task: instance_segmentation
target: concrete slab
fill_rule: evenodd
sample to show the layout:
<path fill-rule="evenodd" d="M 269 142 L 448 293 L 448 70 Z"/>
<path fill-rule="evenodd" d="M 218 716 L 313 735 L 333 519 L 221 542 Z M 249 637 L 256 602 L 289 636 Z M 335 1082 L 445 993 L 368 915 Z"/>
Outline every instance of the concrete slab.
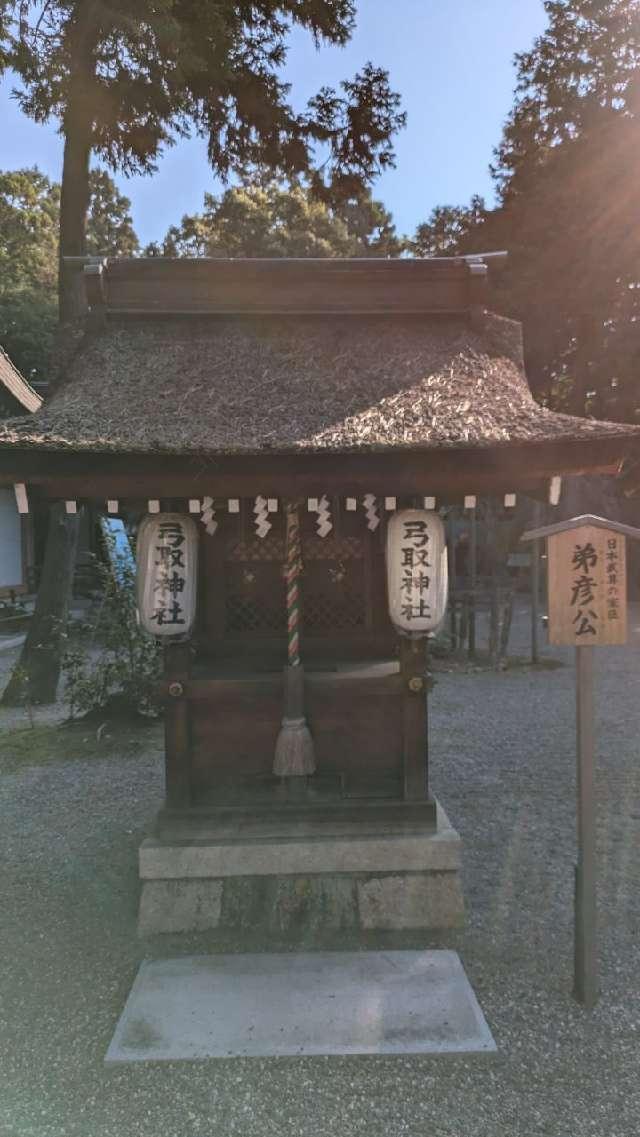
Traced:
<path fill-rule="evenodd" d="M 106 1055 L 106 1062 L 125 1062 L 255 1056 L 379 1054 L 452 1054 L 496 1051 L 495 1043 L 457 954 L 451 951 L 338 952 L 201 956 L 143 962 Z"/>

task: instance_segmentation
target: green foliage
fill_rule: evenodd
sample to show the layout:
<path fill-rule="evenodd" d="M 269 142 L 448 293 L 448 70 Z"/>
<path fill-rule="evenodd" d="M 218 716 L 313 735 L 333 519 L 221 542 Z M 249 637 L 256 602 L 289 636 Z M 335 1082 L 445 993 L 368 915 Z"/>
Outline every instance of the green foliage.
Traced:
<path fill-rule="evenodd" d="M 58 235 L 60 208 L 60 187 L 35 168 L 0 172 L 0 343 L 18 368 L 29 379 L 46 380 L 48 360 L 57 322 Z M 112 256 L 136 254 L 139 242 L 132 227 L 129 200 L 118 191 L 113 181 L 104 170 L 91 170 L 90 181 L 91 194 L 88 221 L 88 251 Z"/>
<path fill-rule="evenodd" d="M 371 193 L 367 192 L 349 200 L 337 202 L 335 206 L 336 213 L 346 225 L 350 235 L 355 242 L 354 253 L 358 256 L 387 257 L 397 257 L 406 251 L 407 245 L 406 239 L 397 235 L 392 216 L 383 203 L 372 198 Z"/>
<path fill-rule="evenodd" d="M 481 197 L 474 194 L 468 207 L 462 206 L 438 206 L 433 209 L 428 220 L 418 226 L 414 238 L 408 245 L 413 256 L 424 257 L 456 255 L 479 250 L 482 243 L 482 229 L 486 216 L 485 200 Z"/>
<path fill-rule="evenodd" d="M 128 198 L 119 192 L 111 177 L 104 170 L 93 169 L 90 174 L 90 199 L 87 229 L 87 254 L 127 257 L 135 256 L 139 250 L 139 242 L 134 230 L 130 210 L 131 204 Z"/>
<path fill-rule="evenodd" d="M 396 236 L 391 216 L 380 203 L 365 195 L 359 200 L 333 206 L 314 197 L 309 188 L 300 184 L 286 186 L 267 179 L 264 183 L 234 187 L 218 197 L 205 193 L 203 213 L 183 217 L 181 224 L 170 228 L 161 246 L 149 246 L 146 255 L 232 257 L 320 257 L 366 255 L 398 255 L 403 245 Z"/>
<path fill-rule="evenodd" d="M 72 718 L 82 715 L 113 715 L 120 718 L 151 714 L 157 711 L 157 683 L 160 676 L 161 656 L 157 643 L 143 633 L 138 624 L 135 585 L 135 570 L 128 560 L 113 550 L 109 565 L 99 564 L 98 569 L 101 580 L 102 599 L 94 620 L 78 629 L 82 642 L 66 652 L 62 662 L 65 676 L 65 696 L 69 704 Z"/>
<path fill-rule="evenodd" d="M 59 209 L 59 188 L 35 169 L 0 173 L 0 342 L 19 369 L 29 378 L 44 376 L 56 319 L 57 232 Z"/>
<path fill-rule="evenodd" d="M 514 109 L 508 119 L 493 169 L 500 196 L 500 209 L 487 218 L 484 245 L 510 248 L 511 260 L 504 282 L 503 307 L 525 321 L 529 371 L 537 392 L 565 409 L 634 420 L 638 408 L 637 369 L 640 347 L 638 296 L 640 253 L 640 235 L 637 223 L 640 163 L 640 0 L 547 0 L 548 28 L 529 51 L 517 56 L 517 85 Z"/>
<path fill-rule="evenodd" d="M 531 50 L 516 55 L 517 82 L 514 107 L 507 121 L 493 168 L 503 201 L 527 188 L 532 168 L 543 168 L 557 147 L 599 131 L 601 125 L 613 126 L 618 115 L 635 117 L 640 107 L 640 1 L 633 0 L 544 0 L 549 27 L 535 40 Z"/>
<path fill-rule="evenodd" d="M 0 50 L 22 81 L 16 95 L 23 111 L 40 123 L 56 117 L 78 162 L 87 162 L 92 152 L 113 169 L 135 172 L 152 172 L 159 153 L 176 138 L 194 132 L 206 139 L 212 168 L 222 177 L 264 168 L 284 177 L 312 176 L 315 193 L 348 199 L 393 162 L 392 137 L 406 121 L 384 71 L 369 63 L 337 89 L 323 87 L 301 111 L 294 110 L 281 75 L 292 28 L 307 29 L 317 43 L 345 44 L 353 33 L 355 0 L 264 0 L 250 4 L 194 0 L 114 0 L 109 4 L 47 0 L 26 4 L 19 0 L 4 2 L 4 33 Z M 87 196 L 63 178 L 74 210 L 83 208 Z"/>
<path fill-rule="evenodd" d="M 34 167 L 30 169 L 0 172 L 0 283 L 6 286 L 6 277 L 11 276 L 16 286 L 52 286 L 56 282 L 57 234 L 59 212 L 60 188 Z"/>

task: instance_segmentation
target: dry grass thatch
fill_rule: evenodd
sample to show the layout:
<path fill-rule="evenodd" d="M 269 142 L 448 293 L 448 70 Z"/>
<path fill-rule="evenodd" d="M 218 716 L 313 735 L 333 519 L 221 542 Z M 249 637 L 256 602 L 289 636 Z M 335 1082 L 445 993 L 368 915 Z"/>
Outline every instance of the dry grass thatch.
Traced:
<path fill-rule="evenodd" d="M 0 444 L 56 449 L 217 454 L 234 453 L 371 450 L 467 447 L 622 437 L 638 433 L 635 428 L 555 414 L 534 403 L 523 370 L 519 324 L 490 315 L 483 333 L 473 332 L 466 318 L 384 317 L 337 317 L 146 319 L 111 321 L 104 331 L 86 336 L 56 390 L 38 414 L 0 424 Z"/>

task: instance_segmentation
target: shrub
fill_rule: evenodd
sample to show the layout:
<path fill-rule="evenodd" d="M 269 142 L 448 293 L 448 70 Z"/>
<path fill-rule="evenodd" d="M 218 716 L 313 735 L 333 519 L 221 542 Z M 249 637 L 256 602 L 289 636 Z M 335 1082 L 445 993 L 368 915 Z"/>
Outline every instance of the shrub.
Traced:
<path fill-rule="evenodd" d="M 63 661 L 66 697 L 69 703 L 71 716 L 130 717 L 154 715 L 158 712 L 157 685 L 161 669 L 160 646 L 140 629 L 136 604 L 135 569 L 129 558 L 118 552 L 112 539 L 105 534 L 109 555 L 107 563 L 98 563 L 97 569 L 101 584 L 101 598 L 92 618 L 77 628 L 76 646 L 66 652 Z"/>

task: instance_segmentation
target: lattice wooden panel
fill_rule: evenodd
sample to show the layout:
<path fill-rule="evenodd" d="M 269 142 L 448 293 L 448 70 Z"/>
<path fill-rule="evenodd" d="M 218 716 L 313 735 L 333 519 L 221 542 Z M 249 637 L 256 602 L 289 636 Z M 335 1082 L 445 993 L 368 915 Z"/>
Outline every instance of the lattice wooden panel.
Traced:
<path fill-rule="evenodd" d="M 323 538 L 306 535 L 303 540 L 303 560 L 320 560 L 357 559 L 363 557 L 363 544 L 360 538 L 352 537 L 331 537 Z M 233 562 L 278 561 L 284 564 L 285 544 L 283 537 L 276 535 L 269 535 L 262 539 L 256 538 L 236 541 L 230 544 L 226 552 L 226 559 Z"/>
<path fill-rule="evenodd" d="M 326 560 L 359 559 L 363 557 L 363 542 L 357 537 L 330 537 L 322 538 L 315 536 L 306 536 L 303 541 L 303 560 Z"/>
<path fill-rule="evenodd" d="M 324 632 L 328 634 L 342 630 L 364 628 L 365 624 L 365 606 L 362 594 L 343 590 L 340 595 L 321 593 L 306 594 L 303 601 L 303 626 L 305 631 L 318 634 Z"/>
<path fill-rule="evenodd" d="M 283 565 L 285 554 L 285 542 L 281 536 L 269 535 L 262 539 L 258 538 L 235 542 L 230 544 L 226 552 L 226 559 L 231 562 L 264 562 L 277 561 Z"/>
<path fill-rule="evenodd" d="M 253 632 L 266 632 L 285 633 L 286 627 L 284 596 L 281 603 L 269 602 L 263 597 L 256 598 L 233 595 L 228 595 L 226 599 L 226 627 L 228 632 L 236 633 Z"/>
<path fill-rule="evenodd" d="M 355 537 L 337 538 L 333 536 L 324 539 L 306 534 L 303 543 L 303 559 L 305 566 L 302 580 L 303 630 L 316 635 L 364 629 L 366 620 L 362 539 Z M 283 567 L 285 550 L 283 536 L 269 535 L 265 539 L 251 538 L 230 542 L 225 558 L 226 598 L 226 630 L 233 634 L 270 632 L 284 635 L 286 631 L 285 597 Z"/>

